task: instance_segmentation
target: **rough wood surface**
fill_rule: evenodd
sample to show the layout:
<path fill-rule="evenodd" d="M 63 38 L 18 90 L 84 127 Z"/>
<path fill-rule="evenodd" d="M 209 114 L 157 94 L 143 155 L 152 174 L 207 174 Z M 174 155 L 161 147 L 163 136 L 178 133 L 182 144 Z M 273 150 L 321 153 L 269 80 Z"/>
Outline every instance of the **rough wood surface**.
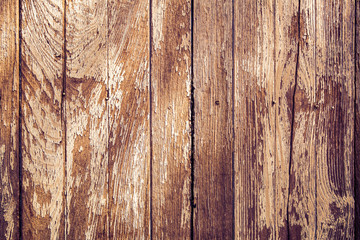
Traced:
<path fill-rule="evenodd" d="M 58 0 L 50 1 L 41 1 L 27 0 L 22 2 L 21 9 L 21 30 L 22 34 L 21 45 L 21 63 L 22 99 L 21 104 L 22 174 L 22 186 L 23 190 L 22 199 L 22 235 L 24 239 L 56 239 L 64 237 L 64 212 L 65 208 L 64 195 L 64 148 L 61 103 L 63 86 L 62 81 L 63 21 L 63 2 Z"/>
<path fill-rule="evenodd" d="M 244 1 L 236 0 L 234 8 L 234 89 L 234 128 L 235 132 L 234 153 L 234 187 L 235 235 L 236 239 L 276 239 L 275 208 L 276 201 L 275 196 L 275 115 L 276 106 L 274 92 L 275 77 L 274 72 L 274 10 L 274 1 L 263 2 L 250 0 Z"/>
<path fill-rule="evenodd" d="M 317 209 L 317 225 L 316 238 L 321 239 L 352 239 L 354 222 L 353 170 L 354 164 L 354 87 L 354 42 L 355 0 L 346 0 L 337 2 L 316 1 L 316 80 L 317 126 L 315 139 L 316 143 Z"/>
<path fill-rule="evenodd" d="M 19 152 L 19 6 L 18 1 L 12 0 L 5 0 L 0 2 L 0 180 L 0 239 L 10 240 L 19 238 Z"/>
<path fill-rule="evenodd" d="M 299 11 L 295 14 L 291 23 L 293 31 L 293 40 L 298 44 L 297 59 L 296 90 L 293 95 L 294 100 L 293 105 L 292 151 L 290 175 L 289 180 L 289 196 L 288 211 L 289 231 L 288 235 L 290 239 L 315 239 L 316 225 L 316 167 L 315 156 L 316 152 L 315 141 L 315 133 L 316 129 L 315 120 L 315 91 L 316 87 L 315 82 L 315 59 L 315 0 L 301 0 L 298 6 Z"/>
<path fill-rule="evenodd" d="M 354 105 L 355 111 L 355 133 L 354 137 L 355 145 L 354 156 L 355 154 L 354 173 L 354 180 L 355 212 L 354 228 L 355 230 L 355 239 L 360 239 L 360 0 L 356 0 L 355 13 L 356 11 L 355 22 L 355 28 L 356 26 L 355 33 L 355 59 L 356 63 L 355 70 L 356 75 L 355 88 L 355 107 Z"/>
<path fill-rule="evenodd" d="M 106 239 L 108 234 L 108 213 L 108 151 L 108 128 L 107 93 L 107 84 L 108 80 L 107 69 L 107 1 L 97 0 L 86 1 L 75 0 L 67 1 L 66 12 L 66 127 L 66 191 L 67 195 L 66 202 L 66 234 L 68 239 Z"/>
<path fill-rule="evenodd" d="M 154 239 L 190 239 L 190 227 L 191 211 L 190 204 L 191 182 L 191 124 L 190 120 L 191 80 L 191 0 L 153 0 L 152 5 L 152 12 L 151 67 L 152 105 L 152 179 L 152 235 Z"/>
<path fill-rule="evenodd" d="M 196 207 L 194 211 L 194 239 L 233 239 L 233 208 L 232 153 L 233 126 L 232 119 L 232 1 L 228 0 L 224 1 L 196 0 L 194 4 L 194 27 L 193 31 L 194 57 L 194 83 L 195 119 L 194 142 L 195 146 L 194 159 L 195 164 L 194 169 L 194 190 Z"/>
<path fill-rule="evenodd" d="M 109 2 L 108 8 L 109 24 L 109 91 L 110 96 L 109 101 L 109 195 L 110 239 L 150 239 L 150 163 L 149 92 L 149 16 L 149 1 L 135 0 L 137 1 L 114 0 Z"/>

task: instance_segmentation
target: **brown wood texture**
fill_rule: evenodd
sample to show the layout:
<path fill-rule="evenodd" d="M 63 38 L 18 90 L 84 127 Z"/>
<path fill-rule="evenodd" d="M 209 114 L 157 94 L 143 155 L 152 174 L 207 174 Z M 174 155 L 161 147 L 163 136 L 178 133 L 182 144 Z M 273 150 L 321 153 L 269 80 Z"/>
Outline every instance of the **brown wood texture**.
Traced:
<path fill-rule="evenodd" d="M 107 35 L 107 1 L 95 0 L 87 1 L 75 0 L 66 2 L 66 128 L 66 235 L 68 239 L 107 239 L 108 233 L 108 123 L 107 86 L 108 82 L 107 63 Z"/>
<path fill-rule="evenodd" d="M 200 0 L 194 2 L 194 18 L 193 35 L 194 55 L 193 59 L 194 83 L 194 129 L 194 143 L 195 147 L 194 158 L 194 194 L 196 207 L 194 211 L 194 239 L 233 239 L 233 208 L 232 153 L 233 149 L 232 98 L 232 23 L 232 0 L 220 1 Z"/>
<path fill-rule="evenodd" d="M 150 239 L 150 121 L 149 60 L 149 43 L 150 37 L 149 20 L 150 7 L 148 1 L 135 0 L 137 1 L 115 0 L 109 1 L 108 8 L 109 28 L 108 49 L 109 57 L 108 61 L 109 67 L 109 185 L 109 210 L 110 228 L 109 233 L 110 239 Z"/>
<path fill-rule="evenodd" d="M 152 124 L 152 223 L 152 235 L 154 239 L 190 239 L 191 207 L 190 203 L 191 183 L 191 114 L 190 110 L 191 90 L 191 0 L 153 0 L 152 5 L 152 14 L 151 25 L 152 29 L 151 50 Z"/>
<path fill-rule="evenodd" d="M 1 0 L 0 8 L 0 239 L 360 239 L 360 73 L 359 0 L 215 0 L 87 0 Z"/>
<path fill-rule="evenodd" d="M 21 129 L 22 181 L 22 235 L 24 239 L 63 239 L 64 231 L 65 202 L 64 197 L 64 167 L 65 147 L 62 112 L 62 99 L 63 83 L 62 79 L 63 67 L 63 18 L 64 10 L 63 2 L 58 0 L 46 1 L 27 0 L 21 2 L 21 87 L 22 91 L 21 102 Z"/>
<path fill-rule="evenodd" d="M 19 6 L 18 1 L 10 0 L 0 1 L 0 95 L 0 180 L 0 239 L 18 239 L 20 234 L 19 227 Z"/>
<path fill-rule="evenodd" d="M 275 115 L 276 111 L 275 96 L 275 64 L 274 60 L 275 18 L 274 0 L 266 2 L 249 0 L 244 2 L 237 0 L 234 7 L 234 86 L 234 165 L 234 193 L 235 239 L 276 239 L 276 193 L 275 170 L 276 166 L 275 135 Z"/>

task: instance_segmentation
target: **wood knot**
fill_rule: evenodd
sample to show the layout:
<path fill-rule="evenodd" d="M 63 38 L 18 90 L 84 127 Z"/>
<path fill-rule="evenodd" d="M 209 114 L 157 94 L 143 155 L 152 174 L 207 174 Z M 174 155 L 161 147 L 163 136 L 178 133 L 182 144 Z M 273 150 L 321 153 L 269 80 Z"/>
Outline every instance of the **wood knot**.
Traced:
<path fill-rule="evenodd" d="M 219 105 L 220 103 L 217 99 L 215 102 L 216 105 Z"/>

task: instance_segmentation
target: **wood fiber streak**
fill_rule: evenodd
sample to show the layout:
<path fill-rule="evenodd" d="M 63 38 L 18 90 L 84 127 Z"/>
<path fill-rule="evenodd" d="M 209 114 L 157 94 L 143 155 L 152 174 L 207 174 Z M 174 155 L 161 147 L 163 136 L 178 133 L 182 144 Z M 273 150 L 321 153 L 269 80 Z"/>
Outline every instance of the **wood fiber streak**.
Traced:
<path fill-rule="evenodd" d="M 64 150 L 62 117 L 61 113 L 62 91 L 62 64 L 63 60 L 62 49 L 64 41 L 63 34 L 63 2 L 59 0 L 38 1 L 32 0 L 24 0 L 21 4 L 21 32 L 22 36 L 21 43 L 21 84 L 22 93 L 21 107 L 22 171 L 22 187 L 23 191 L 22 198 L 22 235 L 24 239 L 64 239 L 64 212 L 65 208 L 64 195 Z"/>
<path fill-rule="evenodd" d="M 360 0 L 356 0 L 356 23 L 355 47 L 356 45 L 355 54 L 356 65 L 355 72 L 356 70 L 355 88 L 356 86 L 355 93 L 356 98 L 355 101 L 355 134 L 354 138 L 355 144 L 355 153 L 354 151 L 355 159 L 354 167 L 355 201 L 355 218 L 354 225 L 355 239 L 360 239 Z"/>
<path fill-rule="evenodd" d="M 153 239 L 190 239 L 190 228 L 191 208 L 190 204 L 191 182 L 191 125 L 190 121 L 191 81 L 191 0 L 153 0 L 152 5 L 152 65 L 151 73 L 152 85 L 152 130 L 153 146 L 152 169 L 152 211 Z"/>
<path fill-rule="evenodd" d="M 19 54 L 19 8 L 18 1 L 14 0 L 4 0 L 0 2 L 0 180 L 0 239 L 14 240 L 19 238 L 19 145 Z"/>
<path fill-rule="evenodd" d="M 67 1 L 66 12 L 66 47 L 67 51 L 66 62 L 66 140 L 67 163 L 66 170 L 67 175 L 66 190 L 67 194 L 66 205 L 66 235 L 68 239 L 106 239 L 108 226 L 107 220 L 108 200 L 108 174 L 108 134 L 107 85 L 107 1 L 97 0 L 83 1 L 79 0 Z"/>
<path fill-rule="evenodd" d="M 354 222 L 354 188 L 353 183 L 354 151 L 354 44 L 355 0 L 345 0 L 343 1 L 316 1 L 316 101 L 317 105 L 316 140 L 317 210 L 317 239 L 353 239 Z"/>
<path fill-rule="evenodd" d="M 316 127 L 315 122 L 316 118 L 315 109 L 315 91 L 316 87 L 315 82 L 315 9 L 315 0 L 301 0 L 299 8 L 300 13 L 294 17 L 291 26 L 294 30 L 294 41 L 298 41 L 298 46 L 297 83 L 296 91 L 294 97 L 293 120 L 292 159 L 290 172 L 289 185 L 289 200 L 288 211 L 289 231 L 288 235 L 290 239 L 315 239 L 316 223 L 316 167 L 315 156 L 316 152 L 315 139 L 315 135 Z"/>
<path fill-rule="evenodd" d="M 234 185 L 235 197 L 234 201 L 235 217 L 235 239 L 276 239 L 275 206 L 276 201 L 275 196 L 276 192 L 275 177 L 276 172 L 275 165 L 275 111 L 276 107 L 274 96 L 274 18 L 274 1 L 258 1 L 249 0 L 245 1 L 235 0 L 234 19 L 235 42 L 234 47 L 234 121 L 235 134 L 234 151 Z"/>
<path fill-rule="evenodd" d="M 290 167 L 292 158 L 291 154 L 293 138 L 293 121 L 294 95 L 297 87 L 298 69 L 298 55 L 299 47 L 298 38 L 299 26 L 298 22 L 299 16 L 299 1 L 286 0 L 284 1 L 276 1 L 275 6 L 275 97 L 276 105 L 275 124 L 276 128 L 275 133 L 276 138 L 275 177 L 275 239 L 288 239 L 288 215 L 289 207 L 288 203 Z"/>
<path fill-rule="evenodd" d="M 109 191 L 110 239 L 150 239 L 150 164 L 149 87 L 149 1 L 137 0 L 133 1 L 119 0 L 111 0 L 108 5 L 109 19 L 109 89 L 110 93 L 109 106 Z"/>
<path fill-rule="evenodd" d="M 232 1 L 228 0 L 224 1 L 196 0 L 194 4 L 194 43 L 194 88 L 195 126 L 194 133 L 195 145 L 194 160 L 195 164 L 194 175 L 194 194 L 196 207 L 194 211 L 194 239 L 233 239 L 233 217 L 232 148 L 233 131 L 232 116 Z"/>

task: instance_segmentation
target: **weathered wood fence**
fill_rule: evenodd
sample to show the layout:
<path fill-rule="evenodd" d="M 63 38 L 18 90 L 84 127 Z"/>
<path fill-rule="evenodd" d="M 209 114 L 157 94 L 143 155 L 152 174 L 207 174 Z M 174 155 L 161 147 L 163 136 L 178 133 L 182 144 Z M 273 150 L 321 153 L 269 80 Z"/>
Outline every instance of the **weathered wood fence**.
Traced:
<path fill-rule="evenodd" d="M 0 239 L 328 239 L 360 239 L 360 36 L 360 2 L 353 0 L 0 0 Z"/>

